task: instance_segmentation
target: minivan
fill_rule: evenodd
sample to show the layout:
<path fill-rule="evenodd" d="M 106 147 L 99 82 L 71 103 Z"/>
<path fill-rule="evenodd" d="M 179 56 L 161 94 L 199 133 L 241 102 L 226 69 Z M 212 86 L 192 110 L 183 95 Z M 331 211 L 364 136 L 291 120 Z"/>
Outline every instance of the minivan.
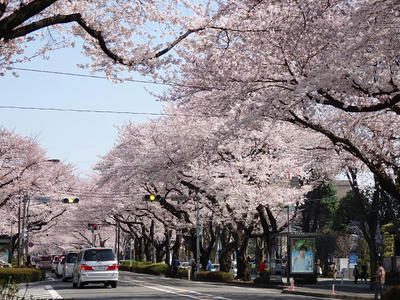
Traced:
<path fill-rule="evenodd" d="M 65 257 L 62 270 L 62 280 L 65 281 L 72 278 L 72 273 L 74 265 L 76 261 L 77 256 L 77 252 L 68 252 Z"/>
<path fill-rule="evenodd" d="M 81 288 L 88 284 L 94 284 L 103 283 L 107 288 L 110 284 L 112 288 L 117 288 L 118 276 L 118 263 L 115 254 L 111 248 L 85 248 L 79 252 L 73 268 L 72 279 L 73 287 L 77 287 Z"/>

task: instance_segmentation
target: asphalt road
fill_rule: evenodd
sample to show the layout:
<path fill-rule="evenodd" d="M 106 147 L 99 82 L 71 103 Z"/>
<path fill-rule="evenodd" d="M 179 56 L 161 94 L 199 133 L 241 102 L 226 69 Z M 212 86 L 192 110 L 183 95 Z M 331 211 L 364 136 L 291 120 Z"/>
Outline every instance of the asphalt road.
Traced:
<path fill-rule="evenodd" d="M 105 287 L 102 285 L 89 285 L 82 288 L 73 288 L 71 281 L 67 282 L 63 282 L 59 279 L 55 279 L 54 274 L 50 274 L 46 281 L 29 284 L 27 290 L 25 285 L 20 285 L 20 290 L 19 295 L 27 298 L 32 297 L 31 299 L 94 299 L 120 300 L 131 299 L 141 299 L 145 300 L 150 299 L 174 299 L 178 300 L 182 299 L 207 299 L 234 300 L 249 299 L 253 300 L 262 299 L 324 299 L 320 298 L 294 295 L 280 294 L 282 290 L 250 287 L 242 287 L 219 283 L 210 283 L 168 278 L 160 276 L 156 276 L 126 272 L 121 271 L 117 288 Z"/>

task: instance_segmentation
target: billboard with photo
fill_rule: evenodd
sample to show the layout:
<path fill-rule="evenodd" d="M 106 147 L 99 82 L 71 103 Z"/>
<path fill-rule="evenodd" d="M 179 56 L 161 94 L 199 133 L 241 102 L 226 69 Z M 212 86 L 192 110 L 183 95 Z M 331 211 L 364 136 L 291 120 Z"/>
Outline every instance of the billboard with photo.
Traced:
<path fill-rule="evenodd" d="M 290 269 L 291 273 L 299 273 L 310 274 L 314 272 L 315 243 L 315 238 L 305 237 L 290 237 Z"/>
<path fill-rule="evenodd" d="M 5 261 L 3 262 L 8 262 L 9 256 L 9 244 L 0 244 L 0 260 Z"/>

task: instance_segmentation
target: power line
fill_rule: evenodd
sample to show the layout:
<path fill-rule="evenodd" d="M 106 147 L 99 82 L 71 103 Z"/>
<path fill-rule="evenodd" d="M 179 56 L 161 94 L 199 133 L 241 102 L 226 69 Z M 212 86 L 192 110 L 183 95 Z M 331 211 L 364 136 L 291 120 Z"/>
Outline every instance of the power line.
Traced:
<path fill-rule="evenodd" d="M 52 111 L 65 112 L 69 112 L 90 113 L 97 113 L 118 114 L 143 115 L 164 116 L 165 116 L 169 115 L 164 113 L 142 112 L 120 111 L 104 110 L 79 109 L 67 108 L 62 108 L 40 107 L 36 107 L 14 106 L 0 106 L 0 109 L 9 109 L 30 110 Z"/>
<path fill-rule="evenodd" d="M 26 68 L 8 67 L 7 69 L 23 71 L 52 74 L 63 75 L 79 77 L 83 77 L 90 78 L 98 79 L 115 80 L 123 82 L 124 81 L 139 83 L 153 84 L 160 85 L 164 85 L 173 86 L 178 84 L 174 84 L 165 82 L 154 81 L 144 80 L 137 80 L 126 78 L 128 79 L 123 79 L 115 77 L 110 77 L 95 75 L 82 74 L 66 72 L 54 71 L 47 70 L 31 69 Z"/>

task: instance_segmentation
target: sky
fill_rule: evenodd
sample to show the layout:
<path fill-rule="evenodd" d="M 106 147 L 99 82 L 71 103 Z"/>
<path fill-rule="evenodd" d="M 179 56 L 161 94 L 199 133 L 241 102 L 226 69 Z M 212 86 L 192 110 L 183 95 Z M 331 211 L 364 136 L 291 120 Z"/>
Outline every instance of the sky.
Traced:
<path fill-rule="evenodd" d="M 17 71 L 19 77 L 13 76 L 11 72 L 0 78 L 0 106 L 40 107 L 51 108 L 124 111 L 160 113 L 163 106 L 148 91 L 161 94 L 166 87 L 160 85 L 131 82 L 127 82 L 115 84 L 105 79 L 100 79 L 22 71 Z M 63 162 L 73 164 L 77 168 L 75 173 L 86 178 L 92 171 L 92 166 L 100 160 L 99 156 L 104 155 L 110 150 L 115 142 L 118 131 L 116 126 L 120 126 L 130 120 L 140 123 L 147 122 L 153 116 L 145 115 L 85 113 L 12 109 L 0 108 L 0 125 L 21 135 L 36 138 L 41 147 L 47 151 L 47 157 L 51 159 L 59 159 Z M 50 60 L 36 58 L 31 62 L 13 66 L 22 68 L 86 74 L 91 75 L 89 71 L 78 68 L 76 64 L 86 62 L 85 58 L 77 48 L 57 50 L 50 55 Z M 139 80 L 152 80 L 137 76 L 133 77 Z"/>

